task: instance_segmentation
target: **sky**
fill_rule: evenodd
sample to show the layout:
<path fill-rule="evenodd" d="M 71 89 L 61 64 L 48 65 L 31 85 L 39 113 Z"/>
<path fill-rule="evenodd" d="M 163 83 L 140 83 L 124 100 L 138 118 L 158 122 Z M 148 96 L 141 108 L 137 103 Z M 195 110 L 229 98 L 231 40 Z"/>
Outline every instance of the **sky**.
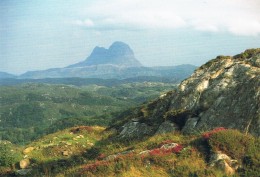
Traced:
<path fill-rule="evenodd" d="M 84 60 L 88 57 L 95 46 L 108 48 L 114 41 L 122 41 L 130 45 L 134 52 L 137 59 L 145 66 L 167 66 L 185 64 L 193 64 L 198 66 L 219 55 L 234 55 L 243 52 L 246 48 L 260 48 L 260 0 L 151 0 L 46 0 L 0 0 L 0 71 L 8 72 L 14 74 L 21 74 L 27 71 L 40 70 L 51 68 L 64 67 Z"/>

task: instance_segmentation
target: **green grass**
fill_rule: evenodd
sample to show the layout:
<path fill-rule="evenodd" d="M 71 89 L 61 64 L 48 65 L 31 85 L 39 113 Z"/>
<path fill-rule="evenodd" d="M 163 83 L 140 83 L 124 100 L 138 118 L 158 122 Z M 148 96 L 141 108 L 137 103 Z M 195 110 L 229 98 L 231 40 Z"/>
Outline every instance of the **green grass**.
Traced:
<path fill-rule="evenodd" d="M 196 135 L 190 136 L 177 133 L 170 133 L 162 135 L 157 135 L 141 140 L 123 141 L 119 139 L 115 138 L 115 132 L 106 130 L 102 127 L 97 127 L 81 126 L 67 129 L 45 136 L 23 148 L 33 147 L 34 149 L 26 154 L 32 163 L 33 170 L 29 176 L 43 176 L 43 175 L 56 177 L 67 176 L 162 176 L 171 176 L 175 177 L 184 176 L 217 177 L 228 176 L 224 172 L 217 168 L 209 165 L 208 156 L 213 152 L 220 151 L 237 160 L 241 166 L 237 171 L 234 176 L 257 176 L 259 173 L 259 166 L 260 162 L 259 155 L 259 148 L 260 144 L 259 139 L 250 135 L 246 135 L 236 130 L 225 130 L 212 133 L 207 139 L 201 135 Z M 177 143 L 183 147 L 181 150 L 171 152 L 158 150 L 164 144 Z M 140 154 L 141 152 L 149 150 L 148 153 Z M 68 155 L 63 154 L 64 151 L 69 151 Z M 115 158 L 107 158 L 115 155 Z M 21 152 L 17 148 L 16 152 Z"/>

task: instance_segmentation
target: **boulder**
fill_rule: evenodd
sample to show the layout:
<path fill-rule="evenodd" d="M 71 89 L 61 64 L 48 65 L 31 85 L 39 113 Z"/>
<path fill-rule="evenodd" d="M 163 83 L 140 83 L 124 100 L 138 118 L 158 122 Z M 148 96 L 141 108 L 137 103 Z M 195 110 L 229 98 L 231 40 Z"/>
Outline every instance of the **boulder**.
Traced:
<path fill-rule="evenodd" d="M 150 127 L 144 123 L 137 122 L 133 122 L 131 121 L 127 123 L 123 126 L 123 130 L 120 132 L 119 137 L 122 138 L 127 138 L 131 139 L 136 138 L 141 138 L 147 135 L 150 135 L 152 131 L 151 127 Z"/>
<path fill-rule="evenodd" d="M 23 150 L 23 154 L 25 154 L 25 155 L 29 153 L 34 150 L 34 147 L 27 147 L 27 148 Z"/>
<path fill-rule="evenodd" d="M 19 169 L 21 170 L 17 170 L 15 173 L 16 175 L 23 176 L 28 176 L 32 170 L 33 169 Z"/>
<path fill-rule="evenodd" d="M 110 155 L 105 158 L 105 160 L 110 161 L 114 160 L 115 159 L 120 155 L 116 154 L 114 155 Z"/>
<path fill-rule="evenodd" d="M 144 156 L 146 155 L 150 155 L 148 154 L 152 151 L 148 150 L 146 150 L 141 152 L 138 154 Z"/>
<path fill-rule="evenodd" d="M 228 175 L 233 175 L 236 171 L 238 169 L 239 165 L 237 161 L 232 159 L 227 155 L 219 151 L 218 151 L 214 153 L 213 153 L 210 158 L 210 166 L 213 166 L 223 171 Z"/>
<path fill-rule="evenodd" d="M 175 143 L 168 143 L 170 144 L 165 144 L 160 147 L 160 149 L 167 150 L 177 147 L 179 144 Z"/>
<path fill-rule="evenodd" d="M 235 171 L 225 160 L 218 160 L 214 165 L 215 167 L 223 171 L 228 175 L 232 175 L 236 172 Z"/>
<path fill-rule="evenodd" d="M 184 126 L 181 131 L 183 134 L 190 134 L 194 132 L 195 131 L 194 129 L 199 119 L 198 117 L 194 117 L 192 118 L 188 118 Z"/>
<path fill-rule="evenodd" d="M 70 154 L 70 152 L 66 150 L 62 152 L 62 155 L 65 156 L 69 156 Z"/>
<path fill-rule="evenodd" d="M 20 168 L 23 169 L 28 168 L 30 164 L 30 160 L 28 159 L 24 159 L 20 161 L 19 164 Z"/>
<path fill-rule="evenodd" d="M 170 132 L 174 132 L 179 129 L 177 125 L 172 122 L 168 121 L 166 121 L 162 123 L 157 130 L 155 134 L 165 134 Z"/>

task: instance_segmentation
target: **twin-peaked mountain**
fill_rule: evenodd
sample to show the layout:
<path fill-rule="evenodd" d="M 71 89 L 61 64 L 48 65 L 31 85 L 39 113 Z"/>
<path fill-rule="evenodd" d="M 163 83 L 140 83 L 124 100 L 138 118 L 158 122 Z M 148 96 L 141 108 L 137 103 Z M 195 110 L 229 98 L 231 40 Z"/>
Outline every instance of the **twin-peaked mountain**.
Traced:
<path fill-rule="evenodd" d="M 95 47 L 90 56 L 84 61 L 68 66 L 68 68 L 78 67 L 82 67 L 96 65 L 104 65 L 108 64 L 120 66 L 131 67 L 140 67 L 142 66 L 140 62 L 135 58 L 133 50 L 126 44 L 122 42 L 115 42 L 107 49 L 103 47 Z"/>
<path fill-rule="evenodd" d="M 126 44 L 122 42 L 114 42 L 108 49 L 101 47 L 95 47 L 89 57 L 85 60 L 81 62 L 74 64 L 68 66 L 64 68 L 55 68 L 46 70 L 38 71 L 30 71 L 23 74 L 18 78 L 29 78 L 33 79 L 50 78 L 63 78 L 74 77 L 87 78 L 118 79 L 135 78 L 147 76 L 152 77 L 157 77 L 170 79 L 175 81 L 179 81 L 191 75 L 196 67 L 192 65 L 185 65 L 161 67 L 144 67 L 135 57 L 133 50 Z"/>

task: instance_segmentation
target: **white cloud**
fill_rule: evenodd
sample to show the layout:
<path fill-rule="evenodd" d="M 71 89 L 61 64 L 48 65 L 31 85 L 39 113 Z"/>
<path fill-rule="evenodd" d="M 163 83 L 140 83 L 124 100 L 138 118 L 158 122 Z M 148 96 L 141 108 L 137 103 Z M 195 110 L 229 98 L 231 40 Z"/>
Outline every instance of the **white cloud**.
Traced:
<path fill-rule="evenodd" d="M 73 23 L 79 26 L 88 27 L 94 27 L 94 22 L 90 19 L 87 19 L 83 20 L 75 20 Z"/>
<path fill-rule="evenodd" d="M 82 18 L 88 17 L 87 20 L 78 20 L 75 24 L 86 27 L 106 30 L 107 29 L 167 29 L 173 29 L 183 27 L 190 27 L 199 30 L 216 32 L 223 31 L 227 31 L 236 35 L 260 35 L 260 13 L 258 12 L 260 7 L 260 0 L 177 0 L 149 0 L 151 1 L 143 0 L 112 0 L 108 1 L 102 0 L 95 0 L 82 10 Z"/>
<path fill-rule="evenodd" d="M 232 33 L 237 35 L 250 36 L 256 36 L 260 34 L 260 21 L 252 20 L 249 21 L 246 19 L 242 20 L 240 20 L 231 22 L 228 27 L 228 30 Z"/>

